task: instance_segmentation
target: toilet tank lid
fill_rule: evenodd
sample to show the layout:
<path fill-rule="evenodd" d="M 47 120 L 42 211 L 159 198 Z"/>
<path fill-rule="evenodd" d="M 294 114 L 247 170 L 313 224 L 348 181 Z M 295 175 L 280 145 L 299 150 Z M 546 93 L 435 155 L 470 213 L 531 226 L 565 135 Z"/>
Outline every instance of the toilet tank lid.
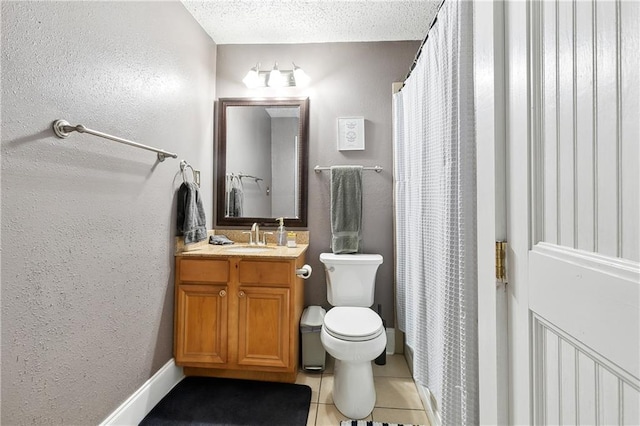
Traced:
<path fill-rule="evenodd" d="M 324 253 L 320 253 L 320 260 L 322 263 L 347 264 L 383 264 L 383 257 L 379 254 L 346 254 Z"/>

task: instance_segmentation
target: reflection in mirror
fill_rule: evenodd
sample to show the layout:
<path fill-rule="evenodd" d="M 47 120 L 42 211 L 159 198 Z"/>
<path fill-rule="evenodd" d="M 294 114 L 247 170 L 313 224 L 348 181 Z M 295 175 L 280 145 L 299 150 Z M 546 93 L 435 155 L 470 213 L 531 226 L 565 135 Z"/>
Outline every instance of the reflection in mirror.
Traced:
<path fill-rule="evenodd" d="M 227 136 L 226 166 L 225 217 L 283 217 L 294 218 L 298 217 L 297 202 L 298 184 L 297 180 L 298 168 L 296 163 L 299 122 L 299 106 L 229 106 L 226 112 Z"/>
<path fill-rule="evenodd" d="M 219 100 L 219 125 L 217 205 L 216 225 L 248 225 L 254 222 L 274 224 L 277 217 L 284 217 L 286 226 L 306 227 L 307 155 L 308 99 L 226 99 Z"/>

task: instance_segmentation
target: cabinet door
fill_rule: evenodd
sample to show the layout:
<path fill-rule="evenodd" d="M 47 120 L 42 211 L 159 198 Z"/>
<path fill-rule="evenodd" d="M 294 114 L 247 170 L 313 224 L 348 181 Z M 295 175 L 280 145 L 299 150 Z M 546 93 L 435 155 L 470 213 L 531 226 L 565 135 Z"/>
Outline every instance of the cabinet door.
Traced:
<path fill-rule="evenodd" d="M 176 329 L 176 363 L 180 365 L 190 363 L 199 363 L 222 364 L 227 363 L 227 314 L 228 306 L 227 285 L 192 285 L 182 284 L 178 286 L 177 296 Z"/>
<path fill-rule="evenodd" d="M 238 365 L 287 368 L 290 366 L 289 343 L 291 338 L 289 329 L 290 323 L 289 305 L 290 293 L 289 288 L 279 288 L 248 286 L 240 286 L 237 296 L 239 299 L 238 336 Z"/>

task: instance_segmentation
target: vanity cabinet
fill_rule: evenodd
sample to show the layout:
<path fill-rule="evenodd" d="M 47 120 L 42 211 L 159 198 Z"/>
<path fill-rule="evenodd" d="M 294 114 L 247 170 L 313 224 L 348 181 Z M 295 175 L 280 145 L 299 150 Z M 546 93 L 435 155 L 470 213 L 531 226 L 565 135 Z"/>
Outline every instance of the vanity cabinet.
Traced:
<path fill-rule="evenodd" d="M 295 270 L 304 264 L 304 254 L 292 259 L 235 257 L 215 258 L 184 256 L 176 256 L 175 317 L 175 345 L 174 352 L 177 365 L 183 366 L 186 375 L 197 375 L 294 382 L 297 373 L 299 352 L 299 322 L 303 307 L 303 280 L 295 275 Z"/>

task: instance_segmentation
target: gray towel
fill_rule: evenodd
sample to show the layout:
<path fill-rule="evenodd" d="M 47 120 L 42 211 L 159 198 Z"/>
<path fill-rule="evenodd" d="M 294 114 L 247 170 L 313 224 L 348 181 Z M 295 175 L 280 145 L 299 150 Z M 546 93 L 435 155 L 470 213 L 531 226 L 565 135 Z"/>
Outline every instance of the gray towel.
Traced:
<path fill-rule="evenodd" d="M 177 235 L 183 235 L 185 244 L 193 243 L 205 240 L 207 237 L 206 220 L 202 202 L 197 185 L 192 182 L 185 182 L 180 187 L 178 191 L 177 210 Z"/>
<path fill-rule="evenodd" d="M 333 253 L 357 253 L 361 251 L 361 230 L 362 208 L 362 166 L 331 166 L 331 218 L 332 240 L 331 246 Z"/>
<path fill-rule="evenodd" d="M 236 217 L 235 210 L 235 203 L 236 199 L 235 194 L 235 188 L 231 188 L 227 194 L 227 213 L 228 217 Z"/>
<path fill-rule="evenodd" d="M 223 235 L 211 235 L 209 239 L 209 244 L 218 245 L 234 244 L 234 242 L 230 240 L 227 236 Z"/>
<path fill-rule="evenodd" d="M 233 188 L 232 193 L 234 198 L 233 205 L 233 216 L 236 217 L 242 217 L 243 215 L 243 191 L 237 188 Z"/>
<path fill-rule="evenodd" d="M 241 189 L 235 187 L 230 189 L 228 193 L 228 206 L 227 213 L 228 217 L 242 217 L 243 213 L 242 211 L 243 201 L 243 194 Z"/>

